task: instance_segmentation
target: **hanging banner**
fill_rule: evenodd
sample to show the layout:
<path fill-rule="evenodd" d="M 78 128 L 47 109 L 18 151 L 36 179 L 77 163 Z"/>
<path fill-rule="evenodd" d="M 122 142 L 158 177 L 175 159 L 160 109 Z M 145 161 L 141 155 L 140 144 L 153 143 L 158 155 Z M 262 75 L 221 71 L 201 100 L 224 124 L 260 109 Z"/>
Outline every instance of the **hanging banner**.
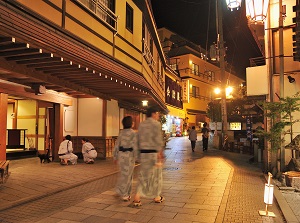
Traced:
<path fill-rule="evenodd" d="M 182 99 L 184 103 L 189 103 L 189 80 L 182 80 Z"/>

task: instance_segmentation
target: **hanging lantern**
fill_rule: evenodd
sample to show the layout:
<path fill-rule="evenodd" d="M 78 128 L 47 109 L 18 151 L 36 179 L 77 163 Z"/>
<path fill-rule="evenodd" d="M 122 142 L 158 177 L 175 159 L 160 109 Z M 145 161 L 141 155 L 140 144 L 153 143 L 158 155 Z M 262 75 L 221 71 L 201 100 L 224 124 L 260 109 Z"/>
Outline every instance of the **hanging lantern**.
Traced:
<path fill-rule="evenodd" d="M 241 6 L 241 1 L 243 0 L 226 0 L 227 7 L 232 10 L 236 8 L 237 9 L 239 9 Z"/>
<path fill-rule="evenodd" d="M 269 4 L 269 0 L 246 0 L 246 15 L 252 20 L 256 22 L 263 22 L 266 18 Z"/>

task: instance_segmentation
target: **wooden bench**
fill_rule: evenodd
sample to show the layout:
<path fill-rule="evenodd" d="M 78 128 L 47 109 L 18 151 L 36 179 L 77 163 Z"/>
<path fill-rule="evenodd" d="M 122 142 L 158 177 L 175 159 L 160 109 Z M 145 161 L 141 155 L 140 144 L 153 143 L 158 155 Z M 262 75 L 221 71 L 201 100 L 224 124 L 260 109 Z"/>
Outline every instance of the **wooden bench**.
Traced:
<path fill-rule="evenodd" d="M 9 160 L 3 161 L 0 160 L 0 167 L 1 181 L 2 185 L 7 178 L 8 178 L 9 174 L 9 162 L 10 162 Z"/>

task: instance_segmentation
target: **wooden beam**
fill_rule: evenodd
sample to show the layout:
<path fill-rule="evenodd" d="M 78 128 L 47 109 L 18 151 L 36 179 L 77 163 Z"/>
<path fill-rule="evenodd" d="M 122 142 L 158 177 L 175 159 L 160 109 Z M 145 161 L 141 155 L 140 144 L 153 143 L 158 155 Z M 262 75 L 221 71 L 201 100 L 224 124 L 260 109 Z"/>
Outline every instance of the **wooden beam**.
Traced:
<path fill-rule="evenodd" d="M 25 49 L 29 48 L 29 44 L 25 43 L 10 43 L 12 44 L 4 45 L 0 45 L 0 51 L 8 51 L 20 49 Z"/>
<path fill-rule="evenodd" d="M 42 53 L 42 52 L 38 54 L 26 55 L 22 55 L 12 56 L 6 57 L 6 60 L 11 61 L 19 61 L 35 59 L 50 58 L 54 57 L 52 53 Z"/>
<path fill-rule="evenodd" d="M 21 60 L 17 60 L 16 58 L 17 63 L 19 64 L 32 65 L 30 64 L 35 65 L 42 65 L 43 63 L 47 63 L 63 61 L 63 58 L 61 57 L 49 57 L 52 55 L 48 54 L 49 55 L 41 54 L 45 56 L 43 57 L 44 56 L 40 57 L 31 59 Z"/>
<path fill-rule="evenodd" d="M 0 56 L 3 57 L 9 57 L 13 56 L 28 55 L 33 54 L 42 53 L 42 50 L 40 49 L 23 49 L 21 50 L 17 50 L 4 52 L 0 52 Z"/>
<path fill-rule="evenodd" d="M 15 42 L 15 38 L 13 37 L 0 37 L 0 43 L 1 45 L 4 44 L 14 43 Z"/>
<path fill-rule="evenodd" d="M 6 145 L 7 127 L 7 109 L 8 99 L 8 95 L 3 93 L 0 93 L 0 160 L 6 160 Z"/>
<path fill-rule="evenodd" d="M 46 73 L 36 71 L 36 70 L 31 68 L 27 68 L 26 66 L 18 64 L 17 63 L 12 61 L 8 62 L 4 58 L 0 58 L 0 67 L 5 70 L 10 71 L 10 73 L 15 73 L 20 74 L 36 79 L 65 88 L 73 90 L 97 97 L 108 100 L 112 99 L 111 98 L 111 97 L 98 91 L 95 91 L 87 88 L 81 85 L 78 85 L 50 75 L 44 74 Z"/>
<path fill-rule="evenodd" d="M 55 121 L 54 136 L 53 141 L 54 147 L 54 151 L 52 155 L 54 160 L 59 162 L 58 151 L 60 144 L 63 140 L 63 122 L 64 106 L 61 104 L 54 104 L 54 123 Z"/>
<path fill-rule="evenodd" d="M 69 61 L 64 61 L 56 60 L 58 61 L 50 62 L 52 61 L 45 63 L 40 63 L 28 64 L 27 67 L 36 68 L 44 68 L 53 67 L 57 67 L 65 65 L 71 65 L 71 62 Z"/>
<path fill-rule="evenodd" d="M 24 86 L 16 85 L 5 83 L 0 82 L 0 93 L 6 93 L 12 96 L 14 96 L 32 99 L 46 101 L 50 102 L 59 103 L 70 106 L 72 105 L 72 97 L 61 94 L 47 91 L 45 94 L 41 95 L 35 95 L 31 89 L 29 88 L 25 88 Z"/>

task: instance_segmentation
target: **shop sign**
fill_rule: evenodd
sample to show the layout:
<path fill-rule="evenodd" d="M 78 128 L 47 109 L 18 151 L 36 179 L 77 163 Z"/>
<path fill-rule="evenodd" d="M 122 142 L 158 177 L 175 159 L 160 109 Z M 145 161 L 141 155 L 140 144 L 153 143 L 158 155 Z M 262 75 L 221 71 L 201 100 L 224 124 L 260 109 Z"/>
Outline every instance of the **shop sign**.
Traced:
<path fill-rule="evenodd" d="M 242 124 L 239 122 L 231 122 L 230 125 L 230 130 L 241 130 Z"/>
<path fill-rule="evenodd" d="M 182 99 L 184 103 L 189 103 L 189 80 L 182 80 L 182 93 L 183 91 Z"/>
<path fill-rule="evenodd" d="M 252 120 L 250 119 L 253 119 L 249 116 L 247 116 L 246 121 L 246 127 L 247 139 L 251 141 L 252 139 Z"/>
<path fill-rule="evenodd" d="M 181 86 L 177 83 L 167 76 L 165 77 L 166 81 L 166 91 L 165 93 L 166 103 L 174 106 L 179 108 L 183 108 L 181 97 Z"/>

